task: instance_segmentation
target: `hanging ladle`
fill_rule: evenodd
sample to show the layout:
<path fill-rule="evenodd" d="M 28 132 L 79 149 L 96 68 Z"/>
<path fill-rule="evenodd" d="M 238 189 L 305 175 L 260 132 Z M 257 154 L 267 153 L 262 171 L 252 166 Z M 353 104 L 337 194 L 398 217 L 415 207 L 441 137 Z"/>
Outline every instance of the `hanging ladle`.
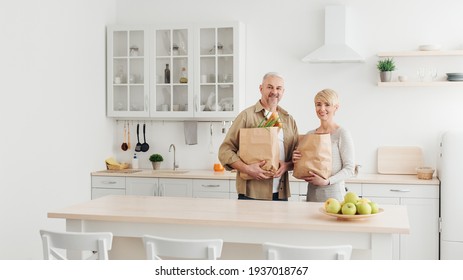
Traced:
<path fill-rule="evenodd" d="M 145 130 L 145 124 L 143 124 L 143 132 L 144 142 L 141 146 L 141 151 L 144 152 L 148 151 L 149 149 L 149 145 L 146 141 Z"/>
<path fill-rule="evenodd" d="M 141 147 L 142 145 L 139 140 L 139 124 L 137 124 L 137 141 L 138 141 L 136 145 L 135 150 L 136 152 L 140 152 L 141 151 Z"/>
<path fill-rule="evenodd" d="M 126 142 L 126 138 L 127 132 L 126 127 L 126 123 L 124 123 L 124 139 L 122 144 L 121 147 L 122 150 L 125 151 L 128 149 L 128 144 Z"/>

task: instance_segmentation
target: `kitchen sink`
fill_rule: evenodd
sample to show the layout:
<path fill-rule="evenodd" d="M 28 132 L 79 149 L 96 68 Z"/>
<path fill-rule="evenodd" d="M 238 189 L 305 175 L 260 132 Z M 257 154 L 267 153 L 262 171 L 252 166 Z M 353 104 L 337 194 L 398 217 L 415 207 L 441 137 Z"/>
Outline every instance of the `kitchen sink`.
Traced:
<path fill-rule="evenodd" d="M 172 170 L 166 169 L 164 170 L 153 170 L 153 173 L 156 174 L 182 174 L 187 173 L 190 171 L 188 170 Z"/>

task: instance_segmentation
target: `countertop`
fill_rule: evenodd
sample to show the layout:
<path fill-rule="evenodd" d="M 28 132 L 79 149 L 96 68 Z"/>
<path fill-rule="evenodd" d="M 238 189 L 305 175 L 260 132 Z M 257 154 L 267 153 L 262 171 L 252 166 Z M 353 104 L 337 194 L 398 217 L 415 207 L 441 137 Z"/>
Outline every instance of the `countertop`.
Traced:
<path fill-rule="evenodd" d="M 227 171 L 220 172 L 216 172 L 212 170 L 197 170 L 193 169 L 189 170 L 181 170 L 174 172 L 170 169 L 155 170 L 149 169 L 129 170 L 106 170 L 96 171 L 91 173 L 92 176 L 109 176 L 132 177 L 142 177 L 165 178 L 194 179 L 207 179 L 230 180 L 236 178 L 236 173 Z M 345 183 L 374 184 L 407 184 L 430 185 L 439 185 L 439 181 L 435 176 L 433 179 L 429 180 L 418 179 L 416 175 L 394 175 L 362 173 L 354 177 L 348 179 Z M 303 182 L 303 181 L 290 176 L 290 181 Z"/>
<path fill-rule="evenodd" d="M 340 221 L 319 211 L 324 203 L 306 202 L 285 203 L 270 201 L 255 201 L 191 198 L 144 196 L 117 196 L 111 195 L 48 213 L 48 218 L 61 218 L 77 220 L 121 222 L 151 224 L 185 224 L 199 226 L 239 227 L 284 230 L 302 230 L 342 232 L 396 233 L 405 234 L 409 233 L 409 224 L 406 206 L 394 205 L 383 205 L 384 212 L 375 217 L 360 220 Z"/>

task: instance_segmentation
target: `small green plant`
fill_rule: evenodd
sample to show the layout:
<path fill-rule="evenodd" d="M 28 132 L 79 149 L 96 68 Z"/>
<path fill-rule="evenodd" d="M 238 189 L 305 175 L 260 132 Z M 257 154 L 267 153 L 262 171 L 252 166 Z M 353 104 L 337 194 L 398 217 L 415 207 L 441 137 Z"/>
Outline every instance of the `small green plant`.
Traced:
<path fill-rule="evenodd" d="M 377 64 L 377 68 L 380 72 L 393 71 L 396 69 L 395 63 L 393 59 L 394 58 L 385 58 L 387 59 L 379 60 Z"/>
<path fill-rule="evenodd" d="M 150 161 L 153 162 L 161 162 L 163 161 L 163 157 L 159 154 L 152 154 L 149 158 Z"/>

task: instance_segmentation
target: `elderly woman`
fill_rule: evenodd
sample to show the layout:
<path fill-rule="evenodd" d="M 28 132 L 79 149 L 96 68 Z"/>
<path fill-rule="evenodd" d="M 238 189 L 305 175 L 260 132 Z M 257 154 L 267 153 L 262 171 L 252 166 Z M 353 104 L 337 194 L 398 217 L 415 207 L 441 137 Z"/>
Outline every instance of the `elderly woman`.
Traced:
<path fill-rule="evenodd" d="M 320 121 L 320 125 L 317 129 L 309 131 L 308 134 L 314 133 L 321 134 L 329 133 L 331 137 L 332 151 L 332 173 L 330 177 L 325 179 L 311 172 L 309 176 L 302 179 L 308 182 L 307 201 L 319 202 L 323 202 L 327 199 L 332 197 L 342 201 L 346 192 L 344 180 L 354 175 L 354 145 L 350 133 L 344 128 L 338 125 L 334 120 L 335 113 L 339 108 L 339 104 L 338 97 L 335 91 L 331 89 L 324 89 L 316 94 L 314 99 L 316 114 Z M 293 153 L 293 163 L 301 158 L 301 153 L 296 149 Z"/>

